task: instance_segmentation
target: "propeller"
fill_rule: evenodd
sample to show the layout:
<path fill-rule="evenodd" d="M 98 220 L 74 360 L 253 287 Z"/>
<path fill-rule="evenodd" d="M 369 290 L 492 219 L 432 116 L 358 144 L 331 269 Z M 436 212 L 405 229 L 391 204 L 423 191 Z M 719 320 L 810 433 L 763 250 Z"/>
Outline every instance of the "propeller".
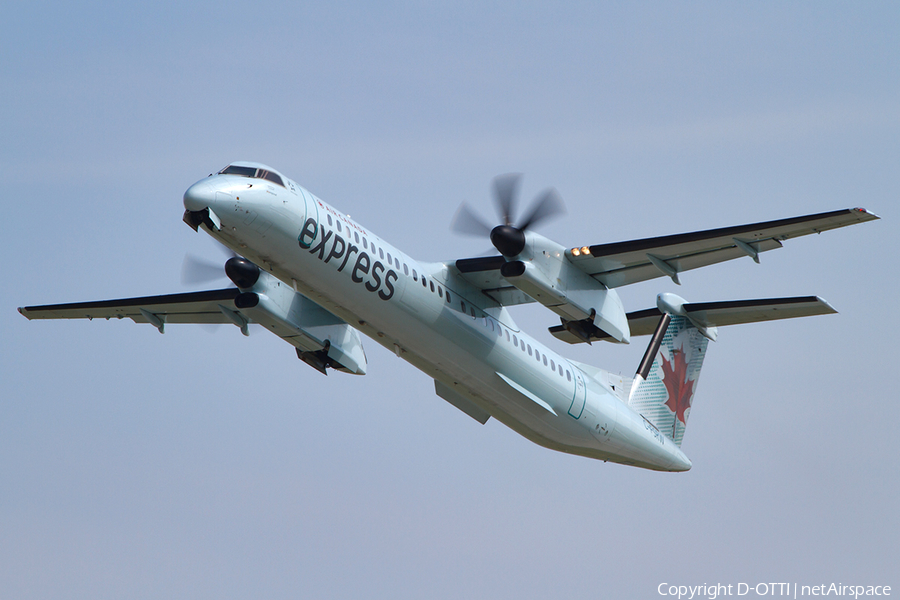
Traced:
<path fill-rule="evenodd" d="M 221 263 L 215 263 L 190 254 L 186 254 L 183 261 L 181 273 L 181 280 L 183 284 L 190 285 L 208 283 L 225 277 Z"/>
<path fill-rule="evenodd" d="M 247 259 L 236 254 L 226 247 L 216 244 L 229 257 L 224 264 L 224 271 L 222 265 L 190 254 L 186 254 L 182 266 L 182 284 L 193 284 L 206 283 L 220 279 L 224 276 L 231 280 L 238 287 L 244 289 L 252 287 L 257 282 L 260 272 L 259 267 Z"/>
<path fill-rule="evenodd" d="M 522 174 L 511 173 L 495 177 L 493 181 L 493 192 L 494 204 L 502 224 L 493 227 L 483 220 L 465 202 L 460 206 L 451 225 L 451 230 L 464 235 L 483 237 L 488 236 L 495 248 L 505 257 L 513 257 L 521 253 L 526 243 L 525 232 L 540 222 L 565 212 L 564 205 L 556 189 L 550 188 L 539 195 L 526 215 L 518 225 L 514 225 L 514 215 L 516 211 L 516 205 Z"/>
<path fill-rule="evenodd" d="M 185 255 L 182 266 L 181 278 L 183 284 L 195 284 L 206 283 L 227 277 L 236 286 L 241 289 L 253 288 L 260 276 L 260 271 L 259 267 L 247 259 L 236 254 L 224 245 L 216 244 L 219 249 L 229 257 L 224 264 L 218 263 L 189 254 Z M 243 335 L 249 335 L 248 324 L 245 317 L 236 317 L 235 324 L 240 326 Z M 219 323 L 210 323 L 201 326 L 208 331 L 215 331 L 219 328 Z"/>

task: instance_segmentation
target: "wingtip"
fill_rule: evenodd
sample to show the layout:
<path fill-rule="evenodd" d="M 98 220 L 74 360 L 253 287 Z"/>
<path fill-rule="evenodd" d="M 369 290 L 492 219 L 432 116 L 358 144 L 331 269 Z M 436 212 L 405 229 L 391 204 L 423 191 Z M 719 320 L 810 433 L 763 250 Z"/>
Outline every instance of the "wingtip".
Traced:
<path fill-rule="evenodd" d="M 824 314 L 838 314 L 838 312 L 828 301 L 821 297 L 817 296 L 816 295 L 816 299 L 827 308 L 831 312 L 827 312 Z"/>
<path fill-rule="evenodd" d="M 874 213 L 862 207 L 857 207 L 851 210 L 858 213 L 862 213 L 867 216 L 866 220 L 877 220 L 881 218 L 881 217 Z"/>

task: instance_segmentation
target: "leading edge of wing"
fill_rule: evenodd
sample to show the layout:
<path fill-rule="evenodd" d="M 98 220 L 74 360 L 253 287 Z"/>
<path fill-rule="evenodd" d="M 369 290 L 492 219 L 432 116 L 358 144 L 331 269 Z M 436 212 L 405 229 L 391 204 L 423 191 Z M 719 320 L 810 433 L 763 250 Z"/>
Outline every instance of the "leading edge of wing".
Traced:
<path fill-rule="evenodd" d="M 87 302 L 20 307 L 18 311 L 29 320 L 34 319 L 123 318 L 127 317 L 139 321 L 147 321 L 140 309 L 156 314 L 170 315 L 169 322 L 209 323 L 228 322 L 217 305 L 223 302 L 232 302 L 240 292 L 236 287 L 216 290 Z M 181 314 L 185 320 L 172 318 Z"/>

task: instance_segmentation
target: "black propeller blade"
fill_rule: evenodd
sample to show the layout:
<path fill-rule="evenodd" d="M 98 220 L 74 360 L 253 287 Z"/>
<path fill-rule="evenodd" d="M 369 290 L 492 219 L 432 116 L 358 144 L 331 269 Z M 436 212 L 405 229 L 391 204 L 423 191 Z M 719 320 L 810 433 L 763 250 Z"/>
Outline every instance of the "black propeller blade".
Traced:
<path fill-rule="evenodd" d="M 186 254 L 183 261 L 181 275 L 181 280 L 183 284 L 190 285 L 206 283 L 226 277 L 221 263 L 215 263 L 190 254 Z"/>
<path fill-rule="evenodd" d="M 483 220 L 469 208 L 467 204 L 463 203 L 459 208 L 451 223 L 451 230 L 464 235 L 483 237 L 489 236 L 492 227 Z"/>
<path fill-rule="evenodd" d="M 543 220 L 565 213 L 565 207 L 560 196 L 555 189 L 551 188 L 544 192 L 535 203 L 530 212 L 519 227 L 522 230 L 527 230 Z"/>
<path fill-rule="evenodd" d="M 521 178 L 521 174 L 513 173 L 495 177 L 493 181 L 494 203 L 502 224 L 492 228 L 463 202 L 450 225 L 452 230 L 465 235 L 476 236 L 489 236 L 493 245 L 503 256 L 512 257 L 521 253 L 526 244 L 525 231 L 542 221 L 565 212 L 564 204 L 555 189 L 548 189 L 537 198 L 527 215 L 518 226 L 513 224 Z"/>

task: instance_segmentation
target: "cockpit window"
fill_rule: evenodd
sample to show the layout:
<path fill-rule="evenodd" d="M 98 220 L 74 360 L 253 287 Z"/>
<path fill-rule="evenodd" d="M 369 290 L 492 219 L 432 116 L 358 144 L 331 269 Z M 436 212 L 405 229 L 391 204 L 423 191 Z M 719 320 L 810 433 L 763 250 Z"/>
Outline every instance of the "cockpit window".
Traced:
<path fill-rule="evenodd" d="M 260 169 L 258 176 L 284 187 L 281 177 L 277 174 L 266 170 Z"/>
<path fill-rule="evenodd" d="M 257 169 L 252 167 L 246 167 L 242 166 L 230 165 L 220 171 L 219 174 L 232 174 L 247 177 L 255 177 Z"/>
<path fill-rule="evenodd" d="M 231 174 L 245 177 L 266 179 L 283 187 L 285 186 L 281 177 L 276 173 L 263 169 L 259 169 L 252 167 L 233 165 L 229 165 L 220 171 L 219 174 Z"/>

